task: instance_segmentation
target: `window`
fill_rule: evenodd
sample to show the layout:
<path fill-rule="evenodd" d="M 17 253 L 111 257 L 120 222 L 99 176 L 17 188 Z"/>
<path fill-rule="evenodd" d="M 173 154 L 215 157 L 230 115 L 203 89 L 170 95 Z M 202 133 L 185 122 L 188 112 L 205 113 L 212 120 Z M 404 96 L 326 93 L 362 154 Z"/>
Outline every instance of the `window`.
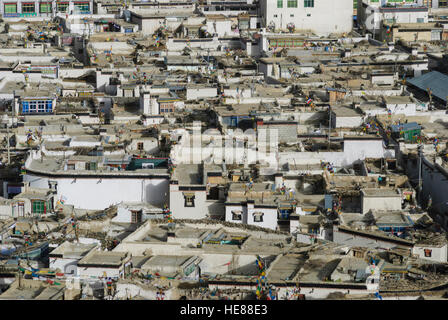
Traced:
<path fill-rule="evenodd" d="M 17 13 L 17 4 L 15 3 L 5 3 L 4 6 L 4 13 L 6 14 L 11 13 L 9 14 Z"/>
<path fill-rule="evenodd" d="M 37 101 L 38 108 L 38 112 L 42 113 L 45 112 L 45 101 Z"/>
<path fill-rule="evenodd" d="M 15 212 L 18 215 L 16 216 L 23 217 L 24 215 L 24 202 L 19 202 L 16 204 L 16 208 L 12 207 L 14 208 L 14 211 L 13 216 Z"/>
<path fill-rule="evenodd" d="M 44 113 L 50 113 L 53 111 L 52 104 L 52 100 L 30 100 L 26 101 L 22 101 L 22 112 L 23 114 L 30 113 L 37 113 L 35 112 Z"/>
<path fill-rule="evenodd" d="M 279 211 L 278 218 L 281 219 L 289 219 L 292 210 L 288 209 L 279 209 L 278 213 Z"/>
<path fill-rule="evenodd" d="M 37 101 L 29 101 L 29 112 L 32 113 L 36 113 L 37 111 Z"/>
<path fill-rule="evenodd" d="M 47 99 L 46 104 L 45 112 L 50 113 L 53 111 L 52 105 L 53 101 L 49 100 L 48 101 Z"/>
<path fill-rule="evenodd" d="M 424 256 L 427 257 L 431 257 L 432 255 L 432 250 L 430 249 L 424 249 Z"/>
<path fill-rule="evenodd" d="M 283 8 L 283 0 L 277 0 L 277 8 Z"/>
<path fill-rule="evenodd" d="M 288 8 L 297 8 L 298 6 L 298 1 L 296 0 L 288 0 L 287 5 Z"/>
<path fill-rule="evenodd" d="M 22 104 L 22 112 L 23 114 L 28 113 L 29 113 L 29 102 L 27 101 L 23 101 Z"/>
<path fill-rule="evenodd" d="M 69 4 L 68 2 L 58 2 L 57 5 L 57 11 L 60 12 L 67 12 Z"/>
<path fill-rule="evenodd" d="M 313 8 L 314 6 L 314 0 L 304 0 L 304 7 L 307 8 Z"/>
<path fill-rule="evenodd" d="M 195 207 L 195 205 L 194 201 L 195 197 L 194 193 L 192 194 L 188 193 L 184 193 L 184 198 L 185 200 L 184 207 Z"/>
<path fill-rule="evenodd" d="M 49 200 L 48 200 L 46 204 L 46 211 L 51 212 L 53 211 L 53 198 Z"/>
<path fill-rule="evenodd" d="M 58 182 L 53 180 L 48 180 L 48 188 L 54 191 L 57 191 L 57 188 Z"/>
<path fill-rule="evenodd" d="M 40 13 L 51 13 L 51 3 L 40 3 Z"/>
<path fill-rule="evenodd" d="M 137 149 L 141 151 L 145 150 L 144 149 L 144 143 L 142 142 L 138 142 L 137 145 Z"/>
<path fill-rule="evenodd" d="M 35 214 L 40 214 L 45 213 L 45 206 L 44 201 L 40 200 L 32 200 L 32 213 Z"/>
<path fill-rule="evenodd" d="M 86 165 L 86 170 L 90 170 L 93 171 L 97 170 L 97 163 L 95 162 L 87 162 Z"/>
<path fill-rule="evenodd" d="M 90 7 L 89 2 L 76 2 L 74 3 L 75 9 L 75 13 L 82 13 L 87 14 L 85 13 L 90 13 Z"/>
<path fill-rule="evenodd" d="M 22 3 L 22 13 L 35 13 L 35 4 L 33 3 Z"/>
<path fill-rule="evenodd" d="M 260 212 L 254 212 L 253 215 L 254 222 L 263 222 L 263 217 L 264 213 Z"/>
<path fill-rule="evenodd" d="M 142 215 L 142 211 L 140 210 L 131 210 L 131 223 L 140 223 L 141 221 Z"/>
<path fill-rule="evenodd" d="M 242 219 L 242 211 L 238 210 L 236 211 L 232 211 L 232 220 L 237 221 L 241 221 Z"/>

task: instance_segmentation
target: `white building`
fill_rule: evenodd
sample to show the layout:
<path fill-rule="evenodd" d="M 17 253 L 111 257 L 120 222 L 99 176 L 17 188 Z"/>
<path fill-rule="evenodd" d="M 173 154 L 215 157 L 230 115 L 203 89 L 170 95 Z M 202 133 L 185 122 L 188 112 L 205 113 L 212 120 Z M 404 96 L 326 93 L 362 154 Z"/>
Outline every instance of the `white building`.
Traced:
<path fill-rule="evenodd" d="M 278 210 L 277 205 L 265 205 L 258 203 L 256 205 L 255 201 L 248 201 L 244 203 L 236 203 L 226 202 L 226 221 L 236 223 L 246 224 L 270 229 L 275 230 L 277 229 L 277 214 Z"/>
<path fill-rule="evenodd" d="M 274 30 L 280 30 L 287 31 L 289 26 L 294 25 L 296 31 L 301 30 L 310 30 L 319 35 L 327 35 L 331 33 L 347 33 L 352 30 L 353 20 L 353 0 L 340 0 L 336 1 L 332 0 L 261 0 L 260 4 L 262 20 L 264 27 Z"/>
<path fill-rule="evenodd" d="M 164 217 L 162 208 L 150 205 L 146 203 L 132 202 L 123 202 L 117 205 L 117 214 L 112 220 L 112 222 L 127 223 L 138 223 L 143 222 L 149 219 L 158 218 L 162 218 Z"/>
<path fill-rule="evenodd" d="M 94 165 L 90 162 L 83 163 L 86 170 L 82 170 L 81 165 L 67 163 L 63 164 L 60 159 L 46 156 L 41 163 L 40 156 L 32 152 L 25 163 L 26 173 L 23 177 L 24 182 L 29 182 L 32 188 L 47 188 L 51 185 L 56 191 L 56 200 L 61 201 L 79 208 L 95 210 L 101 210 L 121 202 L 145 202 L 161 206 L 168 202 L 169 174 L 166 168 L 158 168 L 144 167 L 140 162 L 140 169 L 129 170 L 110 167 L 100 170 L 96 167 L 101 163 Z"/>
<path fill-rule="evenodd" d="M 371 210 L 384 211 L 401 211 L 402 207 L 402 196 L 398 190 L 388 189 L 362 189 L 361 192 L 361 198 L 362 214 L 365 214 Z"/>
<path fill-rule="evenodd" d="M 102 277 L 107 278 L 123 278 L 126 269 L 129 273 L 131 266 L 129 253 L 92 250 L 79 261 L 78 262 L 78 275 L 82 278 L 98 278 Z"/>
<path fill-rule="evenodd" d="M 175 167 L 171 178 L 169 187 L 170 205 L 169 205 L 174 219 L 201 219 L 212 216 L 221 216 L 223 212 L 223 204 L 220 199 L 224 195 L 213 196 L 210 191 L 210 187 L 213 181 L 213 177 L 210 177 L 208 172 L 204 170 L 202 165 L 190 164 L 180 164 Z"/>
<path fill-rule="evenodd" d="M 383 23 L 428 23 L 428 8 L 420 4 L 415 4 L 413 0 L 410 0 L 401 2 L 390 0 L 381 1 L 369 0 L 359 0 L 358 3 L 358 15 L 357 15 L 360 25 L 365 27 L 365 29 L 377 35 L 381 30 Z M 386 4 L 390 4 L 387 7 Z"/>
<path fill-rule="evenodd" d="M 417 256 L 422 259 L 425 259 L 437 262 L 444 263 L 448 262 L 448 246 L 445 238 L 440 236 L 438 237 L 426 239 L 415 244 L 412 250 L 412 254 Z"/>
<path fill-rule="evenodd" d="M 55 249 L 49 254 L 49 267 L 52 269 L 59 269 L 62 273 L 69 274 L 73 276 L 78 276 L 78 261 L 92 250 L 97 247 L 97 244 L 93 244 L 73 243 L 66 241 Z"/>
<path fill-rule="evenodd" d="M 55 15 L 63 17 L 74 14 L 79 15 L 89 15 L 93 13 L 93 1 L 89 0 L 77 1 L 69 0 L 61 2 L 57 1 L 31 1 L 25 0 L 5 1 L 1 0 L 0 3 L 0 14 L 5 18 L 11 19 L 15 18 L 18 19 L 34 17 L 51 18 Z"/>

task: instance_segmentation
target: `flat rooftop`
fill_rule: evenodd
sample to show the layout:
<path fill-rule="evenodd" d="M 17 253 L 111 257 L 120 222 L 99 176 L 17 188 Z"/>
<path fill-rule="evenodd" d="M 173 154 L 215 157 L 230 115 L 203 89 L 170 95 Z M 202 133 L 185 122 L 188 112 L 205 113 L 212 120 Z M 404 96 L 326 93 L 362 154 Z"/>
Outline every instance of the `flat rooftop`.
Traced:
<path fill-rule="evenodd" d="M 74 258 L 78 259 L 84 256 L 94 248 L 98 245 L 96 244 L 87 244 L 71 242 L 65 241 L 65 242 L 55 249 L 50 253 L 50 257 L 54 257 L 61 256 L 64 258 Z"/>
<path fill-rule="evenodd" d="M 267 276 L 268 276 L 269 280 L 273 281 L 290 280 L 294 279 L 297 274 L 302 267 L 306 263 L 306 258 L 301 254 L 289 254 L 280 257 L 270 268 Z"/>
<path fill-rule="evenodd" d="M 120 252 L 100 251 L 92 252 L 83 258 L 79 261 L 78 266 L 87 266 L 85 267 L 94 266 L 99 266 L 103 267 L 110 266 L 119 267 L 123 262 L 127 254 Z"/>
<path fill-rule="evenodd" d="M 400 197 L 400 192 L 399 194 L 398 190 L 390 189 L 366 188 L 368 189 L 362 189 L 361 192 L 362 193 L 364 197 Z"/>
<path fill-rule="evenodd" d="M 333 107 L 331 110 L 335 113 L 337 117 L 354 117 L 361 116 L 361 114 L 355 109 L 349 107 L 343 106 L 336 106 L 338 107 Z"/>
<path fill-rule="evenodd" d="M 383 98 L 386 104 L 406 104 L 415 103 L 414 99 L 412 97 L 408 96 L 386 96 Z"/>
<path fill-rule="evenodd" d="M 122 175 L 131 176 L 138 176 L 144 174 L 169 176 L 168 169 L 162 168 L 157 168 L 151 169 L 151 168 L 131 170 L 113 171 L 99 168 L 96 170 L 64 170 L 64 163 L 61 157 L 55 157 L 45 156 L 42 160 L 38 159 L 33 159 L 30 163 L 26 168 L 27 170 L 39 173 L 48 174 L 56 174 L 72 176 L 74 174 L 78 176 L 87 176 L 98 175 L 98 174 L 106 176 Z M 93 160 L 98 157 L 89 157 L 85 156 L 89 159 Z"/>
<path fill-rule="evenodd" d="M 314 282 L 312 283 L 320 282 L 324 282 L 324 278 L 329 278 L 341 260 L 343 256 L 332 254 L 312 254 L 309 258 L 303 265 L 301 269 L 296 277 L 301 281 L 306 282 Z"/>
<path fill-rule="evenodd" d="M 386 211 L 382 212 L 374 211 L 373 214 L 377 226 L 380 226 L 384 224 L 386 225 L 390 225 L 409 226 L 413 224 L 412 220 L 406 215 L 401 212 L 397 211 Z"/>
<path fill-rule="evenodd" d="M 185 263 L 186 261 L 192 257 L 193 256 L 183 255 L 175 255 L 171 256 L 167 255 L 158 255 L 150 258 L 142 267 L 142 269 L 154 267 L 156 267 L 173 266 L 178 267 Z"/>
<path fill-rule="evenodd" d="M 178 181 L 179 185 L 202 185 L 203 183 L 202 171 L 200 165 L 192 164 L 180 164 L 174 169 L 174 173 L 172 176 L 172 180 Z"/>

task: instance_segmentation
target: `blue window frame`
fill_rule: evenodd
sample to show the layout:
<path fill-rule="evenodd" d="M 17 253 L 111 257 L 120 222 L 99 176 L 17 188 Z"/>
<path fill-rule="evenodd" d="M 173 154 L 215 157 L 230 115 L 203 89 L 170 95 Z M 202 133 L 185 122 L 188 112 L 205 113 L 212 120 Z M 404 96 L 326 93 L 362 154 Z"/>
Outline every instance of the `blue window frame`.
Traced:
<path fill-rule="evenodd" d="M 29 105 L 28 101 L 23 101 L 22 104 L 22 113 L 29 113 Z"/>
<path fill-rule="evenodd" d="M 53 110 L 51 109 L 53 109 L 52 105 L 53 101 L 49 100 L 46 101 L 46 106 L 45 110 L 47 113 L 51 113 Z"/>
<path fill-rule="evenodd" d="M 53 101 L 51 100 L 31 100 L 27 101 L 22 101 L 22 114 L 37 113 L 52 113 L 53 111 Z"/>
<path fill-rule="evenodd" d="M 289 219 L 290 214 L 291 214 L 290 210 L 280 209 L 279 208 L 280 216 L 283 219 Z"/>

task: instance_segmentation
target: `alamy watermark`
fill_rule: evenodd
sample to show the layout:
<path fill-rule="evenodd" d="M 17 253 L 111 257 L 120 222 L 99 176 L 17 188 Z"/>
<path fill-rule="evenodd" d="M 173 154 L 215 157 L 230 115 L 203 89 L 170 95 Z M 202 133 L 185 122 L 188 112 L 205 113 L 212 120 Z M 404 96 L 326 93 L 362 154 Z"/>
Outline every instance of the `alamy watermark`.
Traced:
<path fill-rule="evenodd" d="M 244 131 L 240 129 L 230 129 L 223 135 L 218 129 L 208 129 L 203 132 L 201 130 L 201 122 L 195 121 L 193 125 L 192 135 L 187 131 L 182 136 L 172 150 L 172 157 L 180 163 L 197 164 L 205 163 L 208 164 L 242 164 L 247 165 L 259 163 L 264 164 L 272 168 L 277 168 L 278 164 L 278 158 L 279 130 L 275 128 L 266 128 L 248 129 Z"/>

